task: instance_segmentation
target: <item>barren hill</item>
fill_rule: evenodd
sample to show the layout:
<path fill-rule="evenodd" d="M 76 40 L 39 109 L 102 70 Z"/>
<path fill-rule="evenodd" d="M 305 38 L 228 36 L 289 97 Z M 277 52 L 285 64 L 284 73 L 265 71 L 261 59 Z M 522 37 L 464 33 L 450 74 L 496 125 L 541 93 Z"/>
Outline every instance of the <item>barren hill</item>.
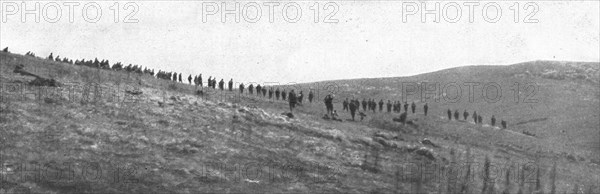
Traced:
<path fill-rule="evenodd" d="M 1 112 L 0 117 L 0 193 L 264 193 L 333 193 L 480 193 L 483 189 L 487 192 L 531 193 L 537 190 L 576 191 L 599 192 L 598 121 L 599 114 L 598 63 L 535 62 L 506 66 L 481 66 L 456 68 L 410 77 L 378 79 L 345 80 L 284 86 L 303 90 L 306 96 L 310 87 L 317 93 L 316 102 L 303 104 L 294 111 L 294 119 L 281 114 L 288 111 L 286 102 L 237 92 L 219 91 L 132 74 L 94 69 L 14 54 L 0 53 Z M 409 123 L 405 125 L 391 121 L 398 113 L 368 112 L 364 121 L 334 121 L 320 119 L 324 111 L 322 99 L 333 86 L 337 101 L 335 106 L 344 120 L 350 117 L 342 111 L 340 99 L 348 97 L 403 100 L 418 103 L 417 114 L 409 114 Z M 429 102 L 429 115 L 423 115 L 421 98 L 414 94 L 402 99 L 403 83 L 424 83 L 438 83 L 443 86 L 452 81 L 462 86 L 467 82 L 481 82 L 480 89 L 489 82 L 497 83 L 503 91 L 499 101 L 488 102 L 480 96 L 470 102 L 465 94 L 456 102 L 447 102 L 452 90 L 437 92 L 440 102 Z M 446 109 L 476 111 L 485 117 L 484 125 L 463 121 L 447 121 L 445 114 Z M 12 71 L 22 63 L 26 71 L 61 82 L 61 87 L 39 87 L 30 85 L 32 78 Z M 491 114 L 510 123 L 508 129 L 488 126 Z M 520 84 L 519 100 L 515 100 L 510 88 L 515 82 Z M 534 82 L 537 90 L 532 97 L 525 87 Z M 523 102 L 525 97 L 534 101 Z"/>

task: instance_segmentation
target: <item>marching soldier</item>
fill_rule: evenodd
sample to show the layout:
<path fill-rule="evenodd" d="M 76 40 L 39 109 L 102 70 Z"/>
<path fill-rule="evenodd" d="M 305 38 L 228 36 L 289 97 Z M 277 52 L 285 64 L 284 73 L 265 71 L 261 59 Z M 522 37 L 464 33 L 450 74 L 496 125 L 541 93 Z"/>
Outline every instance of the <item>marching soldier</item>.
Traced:
<path fill-rule="evenodd" d="M 268 92 L 269 94 L 269 99 L 272 99 L 273 93 L 274 92 L 272 87 L 271 86 Z"/>
<path fill-rule="evenodd" d="M 452 112 L 449 108 L 447 111 L 448 119 L 451 120 L 452 118 Z"/>
<path fill-rule="evenodd" d="M 407 102 L 405 102 L 404 107 L 404 112 L 407 112 L 408 108 L 408 106 L 409 106 Z"/>
<path fill-rule="evenodd" d="M 275 93 L 276 100 L 279 100 L 280 92 L 279 88 L 276 88 Z"/>
<path fill-rule="evenodd" d="M 476 112 L 475 110 L 472 116 L 472 117 L 474 121 L 474 123 L 479 123 L 477 121 L 478 117 L 477 119 L 478 116 Z"/>
<path fill-rule="evenodd" d="M 188 80 L 188 81 L 191 86 L 192 77 L 193 76 L 189 75 Z"/>
<path fill-rule="evenodd" d="M 233 87 L 233 81 L 231 78 L 230 81 L 228 83 L 228 87 L 229 91 L 232 91 Z"/>
<path fill-rule="evenodd" d="M 248 87 L 249 94 L 253 94 L 253 90 L 254 88 L 253 84 L 250 84 Z"/>
<path fill-rule="evenodd" d="M 314 94 L 312 90 L 310 90 L 309 93 L 308 100 L 309 98 L 309 103 L 312 103 L 313 97 L 314 99 Z"/>
<path fill-rule="evenodd" d="M 469 115 L 469 113 L 465 110 L 464 109 L 463 116 L 463 117 L 466 122 Z"/>
<path fill-rule="evenodd" d="M 507 127 L 507 122 L 503 120 L 501 120 L 501 124 L 503 129 L 506 129 Z"/>
<path fill-rule="evenodd" d="M 349 104 L 349 108 L 351 115 L 353 121 L 355 121 L 355 114 L 358 107 L 358 101 L 353 99 L 354 100 L 351 100 Z"/>
<path fill-rule="evenodd" d="M 297 102 L 296 94 L 295 94 L 294 90 L 291 90 L 289 94 L 289 100 L 290 112 L 292 112 L 295 107 L 295 106 Z"/>
<path fill-rule="evenodd" d="M 244 85 L 242 82 L 239 86 L 240 95 L 241 94 L 242 94 L 244 90 Z"/>
<path fill-rule="evenodd" d="M 222 78 L 219 83 L 219 89 L 222 90 L 224 89 L 224 81 Z"/>
<path fill-rule="evenodd" d="M 413 114 L 415 113 L 416 105 L 414 102 L 414 100 L 411 105 L 411 110 Z"/>
<path fill-rule="evenodd" d="M 287 94 L 285 90 L 286 89 L 284 89 L 281 94 L 282 95 L 282 99 L 285 100 L 286 100 L 286 96 Z"/>
<path fill-rule="evenodd" d="M 382 112 L 383 111 L 383 107 L 384 103 L 382 98 L 379 102 L 379 111 Z"/>
<path fill-rule="evenodd" d="M 365 98 L 364 97 L 362 103 L 363 111 L 366 111 L 367 107 L 367 102 Z"/>
<path fill-rule="evenodd" d="M 496 119 L 494 115 L 492 115 L 491 120 L 491 125 L 494 126 L 495 126 Z"/>
<path fill-rule="evenodd" d="M 390 113 L 391 111 L 392 105 L 390 100 L 389 99 L 386 105 L 387 107 L 387 112 Z"/>
<path fill-rule="evenodd" d="M 455 120 L 459 120 L 459 115 L 460 115 L 458 111 L 459 110 L 455 110 L 454 115 Z"/>
<path fill-rule="evenodd" d="M 427 116 L 428 109 L 428 105 L 429 104 L 425 103 L 424 108 L 424 115 Z"/>

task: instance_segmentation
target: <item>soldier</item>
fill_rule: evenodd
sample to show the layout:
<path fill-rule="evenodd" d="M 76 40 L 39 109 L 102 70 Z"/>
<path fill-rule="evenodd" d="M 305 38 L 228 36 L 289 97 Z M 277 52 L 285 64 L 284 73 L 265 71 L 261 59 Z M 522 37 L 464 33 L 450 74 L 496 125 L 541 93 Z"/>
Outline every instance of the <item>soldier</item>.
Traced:
<path fill-rule="evenodd" d="M 404 107 L 404 112 L 407 112 L 408 108 L 408 106 L 409 106 L 407 102 L 405 102 Z"/>
<path fill-rule="evenodd" d="M 466 122 L 469 115 L 469 113 L 465 110 L 464 109 L 463 116 L 463 117 Z"/>
<path fill-rule="evenodd" d="M 276 88 L 275 93 L 276 100 L 279 100 L 280 92 L 279 88 Z"/>
<path fill-rule="evenodd" d="M 413 114 L 415 113 L 416 105 L 414 102 L 414 100 L 411 105 L 411 110 Z"/>
<path fill-rule="evenodd" d="M 452 112 L 449 108 L 447 111 L 448 119 L 451 120 L 452 118 Z"/>
<path fill-rule="evenodd" d="M 375 99 L 371 99 L 370 102 L 371 107 L 370 105 L 370 107 L 373 112 L 374 113 L 375 113 L 377 105 L 377 103 L 373 100 Z"/>
<path fill-rule="evenodd" d="M 366 111 L 367 107 L 367 102 L 365 98 L 364 97 L 362 103 L 363 111 Z"/>
<path fill-rule="evenodd" d="M 172 81 L 175 81 L 176 83 L 177 79 L 177 73 L 175 73 L 174 72 Z"/>
<path fill-rule="evenodd" d="M 400 122 L 404 125 L 406 124 L 407 112 L 403 112 L 400 116 L 399 121 L 400 119 Z"/>
<path fill-rule="evenodd" d="M 217 81 L 216 82 L 216 77 L 213 77 L 213 85 L 212 83 L 213 89 L 215 89 Z"/>
<path fill-rule="evenodd" d="M 351 100 L 349 104 L 349 108 L 351 115 L 353 121 L 355 121 L 355 114 L 358 107 L 358 101 L 353 99 L 354 100 Z"/>
<path fill-rule="evenodd" d="M 383 111 L 383 107 L 384 103 L 382 98 L 379 103 L 379 111 L 382 112 Z"/>
<path fill-rule="evenodd" d="M 424 115 L 427 116 L 428 109 L 428 105 L 429 104 L 425 103 L 424 108 Z"/>
<path fill-rule="evenodd" d="M 285 90 L 286 89 L 284 89 L 281 94 L 282 95 L 282 99 L 285 100 L 286 100 L 286 96 L 287 94 Z"/>
<path fill-rule="evenodd" d="M 346 98 L 343 102 L 343 109 L 344 111 L 348 111 L 349 105 L 348 98 Z"/>
<path fill-rule="evenodd" d="M 458 111 L 459 110 L 455 110 L 454 115 L 455 120 L 459 120 L 459 115 L 460 115 Z"/>
<path fill-rule="evenodd" d="M 241 94 L 242 94 L 244 90 L 244 85 L 242 82 L 239 86 L 240 95 Z"/>
<path fill-rule="evenodd" d="M 482 123 L 482 118 L 479 114 L 478 117 L 478 123 Z"/>
<path fill-rule="evenodd" d="M 308 100 L 309 98 L 309 103 L 312 103 L 313 97 L 314 99 L 314 94 L 312 90 L 310 90 L 309 93 Z"/>
<path fill-rule="evenodd" d="M 259 83 L 256 87 L 256 92 L 257 90 L 256 94 L 257 92 L 257 96 L 259 96 L 261 92 L 261 87 Z"/>
<path fill-rule="evenodd" d="M 228 87 L 229 91 L 232 91 L 233 87 L 233 81 L 231 78 L 230 81 L 228 83 Z"/>
<path fill-rule="evenodd" d="M 326 107 L 327 114 L 331 114 L 331 113 L 333 110 L 333 98 L 331 94 L 329 94 L 324 98 L 324 102 Z"/>
<path fill-rule="evenodd" d="M 491 126 L 495 126 L 496 119 L 494 115 L 492 115 L 491 120 Z"/>
<path fill-rule="evenodd" d="M 179 73 L 179 82 L 182 83 L 182 73 Z"/>
<path fill-rule="evenodd" d="M 297 102 L 296 94 L 295 93 L 293 89 L 292 89 L 289 94 L 289 102 L 290 112 L 292 112 L 295 107 L 295 106 Z"/>
<path fill-rule="evenodd" d="M 507 122 L 503 120 L 501 120 L 501 124 L 503 129 L 506 129 L 507 127 Z"/>
<path fill-rule="evenodd" d="M 392 104 L 390 100 L 389 99 L 386 105 L 387 109 L 387 112 L 390 113 L 392 108 Z"/>
<path fill-rule="evenodd" d="M 248 87 L 249 94 L 253 94 L 253 90 L 254 88 L 253 84 L 250 84 Z"/>
<path fill-rule="evenodd" d="M 267 90 L 266 87 L 262 87 L 262 91 L 263 97 L 266 97 Z M 300 99 L 300 101 L 301 101 L 301 100 Z"/>
<path fill-rule="evenodd" d="M 477 116 L 478 116 L 476 112 L 475 110 L 472 116 L 472 117 L 474 121 L 474 123 L 477 123 Z"/>
<path fill-rule="evenodd" d="M 219 83 L 219 89 L 222 90 L 224 89 L 224 81 L 222 78 Z"/>
<path fill-rule="evenodd" d="M 192 77 L 193 76 L 189 75 L 188 80 L 188 81 L 191 86 Z"/>
<path fill-rule="evenodd" d="M 269 96 L 269 99 L 272 99 L 273 93 L 274 92 L 271 86 L 268 92 Z"/>
<path fill-rule="evenodd" d="M 300 90 L 298 97 L 298 102 L 301 106 L 302 104 L 303 96 L 303 92 L 301 91 Z"/>

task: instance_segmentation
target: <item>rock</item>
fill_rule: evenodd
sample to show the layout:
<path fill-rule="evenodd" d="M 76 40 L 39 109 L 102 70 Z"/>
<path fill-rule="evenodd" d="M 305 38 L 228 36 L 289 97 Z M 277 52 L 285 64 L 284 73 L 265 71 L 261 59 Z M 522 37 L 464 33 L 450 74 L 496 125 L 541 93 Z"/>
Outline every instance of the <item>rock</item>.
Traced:
<path fill-rule="evenodd" d="M 282 115 L 287 116 L 289 118 L 294 118 L 294 115 L 291 113 L 282 113 Z"/>

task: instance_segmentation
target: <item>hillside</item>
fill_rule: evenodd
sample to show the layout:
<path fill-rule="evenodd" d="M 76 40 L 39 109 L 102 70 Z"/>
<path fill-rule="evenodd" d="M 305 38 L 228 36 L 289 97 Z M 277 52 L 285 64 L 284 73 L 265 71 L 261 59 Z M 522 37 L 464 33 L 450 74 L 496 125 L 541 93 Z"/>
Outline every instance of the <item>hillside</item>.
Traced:
<path fill-rule="evenodd" d="M 376 79 L 345 80 L 284 86 L 308 91 L 311 86 L 318 93 L 316 102 L 306 103 L 295 110 L 293 119 L 281 114 L 288 111 L 286 102 L 232 92 L 224 92 L 132 74 L 94 69 L 14 54 L 0 53 L 1 112 L 0 117 L 0 171 L 1 175 L 0 193 L 303 193 L 480 193 L 485 187 L 487 192 L 531 193 L 535 190 L 551 191 L 554 185 L 558 192 L 599 192 L 600 158 L 598 63 L 531 62 L 509 66 L 480 66 L 456 68 L 411 77 Z M 391 120 L 399 114 L 371 112 L 363 122 L 321 120 L 324 110 L 321 100 L 331 84 L 337 100 L 335 107 L 344 119 L 350 118 L 341 108 L 340 99 L 347 97 L 401 100 L 402 82 L 458 82 L 497 82 L 502 88 L 504 97 L 494 104 L 477 97 L 474 102 L 430 102 L 430 115 L 423 115 L 419 98 L 412 96 L 405 100 L 419 102 L 417 114 L 409 114 L 409 124 L 404 125 Z M 514 82 L 539 84 L 534 103 L 515 102 L 511 93 L 505 92 Z M 486 118 L 483 125 L 445 119 L 445 110 L 475 110 Z M 14 68 L 23 63 L 25 70 L 62 83 L 60 88 L 27 86 L 33 78 L 13 73 Z M 492 114 L 509 122 L 509 128 L 505 130 L 487 125 Z M 80 93 L 90 93 L 87 99 Z M 102 95 L 93 96 L 95 90 Z"/>

